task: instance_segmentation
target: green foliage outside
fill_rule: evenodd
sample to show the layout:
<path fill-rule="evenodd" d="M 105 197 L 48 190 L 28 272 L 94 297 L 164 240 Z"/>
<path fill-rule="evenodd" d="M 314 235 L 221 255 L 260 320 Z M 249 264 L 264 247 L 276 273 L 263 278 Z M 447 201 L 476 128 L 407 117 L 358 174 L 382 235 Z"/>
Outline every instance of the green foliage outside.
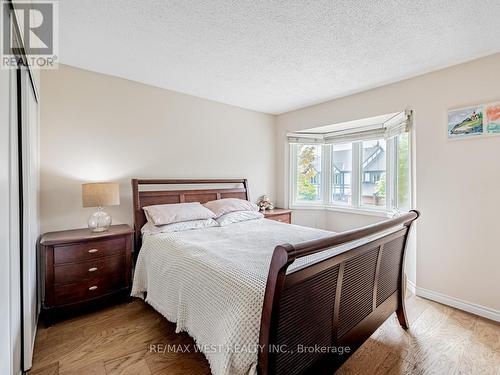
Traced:
<path fill-rule="evenodd" d="M 408 162 L 409 158 L 408 151 L 409 153 L 408 134 L 406 133 L 398 137 L 398 171 L 397 169 L 398 177 L 398 206 L 403 207 L 408 207 L 409 188 L 409 167 Z M 377 183 L 377 190 L 375 194 L 380 197 L 385 197 L 386 193 L 386 175 L 384 174 Z"/>
<path fill-rule="evenodd" d="M 316 151 L 314 146 L 301 146 L 301 149 L 299 151 L 299 156 L 298 165 L 299 171 L 297 185 L 299 198 L 303 200 L 315 200 L 317 196 L 317 190 L 315 186 L 310 182 L 317 174 L 317 172 L 313 166 L 314 161 L 316 157 Z"/>
<path fill-rule="evenodd" d="M 375 193 L 376 196 L 383 198 L 385 198 L 386 192 L 386 174 L 383 174 L 377 183 L 377 190 Z"/>
<path fill-rule="evenodd" d="M 399 136 L 398 159 L 398 206 L 409 207 L 409 188 L 410 190 L 409 181 L 409 167 L 408 163 L 409 159 L 409 138 L 407 133 L 406 133 Z"/>

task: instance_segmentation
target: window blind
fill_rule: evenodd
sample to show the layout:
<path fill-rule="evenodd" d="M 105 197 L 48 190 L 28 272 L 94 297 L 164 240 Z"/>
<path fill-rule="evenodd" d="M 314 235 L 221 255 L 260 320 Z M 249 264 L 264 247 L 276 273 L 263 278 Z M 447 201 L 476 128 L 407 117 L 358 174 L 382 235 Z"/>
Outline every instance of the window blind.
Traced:
<path fill-rule="evenodd" d="M 326 144 L 343 143 L 391 138 L 400 134 L 411 131 L 412 122 L 412 110 L 406 110 L 396 115 L 383 123 L 364 127 L 359 127 L 319 134 L 319 133 L 290 133 L 287 135 L 289 144 Z"/>
<path fill-rule="evenodd" d="M 317 137 L 308 137 L 302 134 L 296 134 L 298 135 L 290 134 L 288 136 L 288 142 L 291 144 L 321 144 L 325 143 L 322 135 L 318 135 Z"/>

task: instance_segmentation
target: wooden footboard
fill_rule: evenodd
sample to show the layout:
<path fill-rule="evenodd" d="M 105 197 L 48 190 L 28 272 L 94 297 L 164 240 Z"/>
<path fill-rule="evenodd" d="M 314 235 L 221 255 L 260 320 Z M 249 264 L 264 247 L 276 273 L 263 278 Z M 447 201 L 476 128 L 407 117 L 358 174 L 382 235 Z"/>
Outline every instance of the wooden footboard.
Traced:
<path fill-rule="evenodd" d="M 288 244 L 277 246 L 274 251 L 268 277 L 261 320 L 259 362 L 258 366 L 259 374 L 291 375 L 309 373 L 332 373 L 395 311 L 402 328 L 408 328 L 404 307 L 404 284 L 403 269 L 406 244 L 411 224 L 419 215 L 418 211 L 412 211 L 397 218 L 355 230 L 338 234 L 328 238 L 310 241 L 295 245 Z M 350 243 L 353 247 L 341 253 L 300 269 L 288 272 L 288 268 L 296 259 Z"/>

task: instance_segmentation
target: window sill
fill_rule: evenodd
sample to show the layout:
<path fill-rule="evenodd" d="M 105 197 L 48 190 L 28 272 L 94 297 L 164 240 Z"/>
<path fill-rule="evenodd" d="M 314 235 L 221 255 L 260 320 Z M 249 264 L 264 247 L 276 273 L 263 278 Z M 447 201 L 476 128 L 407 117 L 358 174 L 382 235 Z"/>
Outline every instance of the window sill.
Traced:
<path fill-rule="evenodd" d="M 362 215 L 369 216 L 385 217 L 386 218 L 391 217 L 391 215 L 388 211 L 384 210 L 379 210 L 363 208 L 344 207 L 332 206 L 327 206 L 324 208 L 328 211 L 333 211 L 347 213 Z"/>
<path fill-rule="evenodd" d="M 294 204 L 290 204 L 290 209 L 305 210 L 324 210 L 325 208 L 325 206 L 321 204 L 309 204 L 305 205 L 305 204 L 296 203 Z"/>
<path fill-rule="evenodd" d="M 364 208 L 343 207 L 339 206 L 310 205 L 291 204 L 290 207 L 291 209 L 302 210 L 322 210 L 338 212 L 354 214 L 369 216 L 383 217 L 387 218 L 392 217 L 392 213 L 385 210 L 375 210 Z"/>

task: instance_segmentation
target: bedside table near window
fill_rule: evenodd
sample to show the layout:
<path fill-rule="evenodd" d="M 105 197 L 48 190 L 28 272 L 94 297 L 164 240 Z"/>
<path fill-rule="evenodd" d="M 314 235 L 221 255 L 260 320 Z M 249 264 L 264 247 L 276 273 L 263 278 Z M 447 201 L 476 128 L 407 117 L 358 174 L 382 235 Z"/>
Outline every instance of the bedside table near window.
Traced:
<path fill-rule="evenodd" d="M 267 210 L 263 212 L 262 212 L 265 218 L 285 223 L 291 224 L 291 218 L 292 210 L 288 209 L 275 208 L 272 210 Z"/>
<path fill-rule="evenodd" d="M 47 233 L 42 236 L 40 242 L 44 267 L 44 286 L 43 311 L 47 324 L 51 324 L 54 319 L 62 317 L 63 313 L 83 308 L 92 308 L 116 300 L 125 300 L 129 296 L 131 285 L 132 255 L 132 240 L 133 230 L 127 225 L 113 225 L 106 232 L 94 233 L 87 229 L 71 230 Z"/>

